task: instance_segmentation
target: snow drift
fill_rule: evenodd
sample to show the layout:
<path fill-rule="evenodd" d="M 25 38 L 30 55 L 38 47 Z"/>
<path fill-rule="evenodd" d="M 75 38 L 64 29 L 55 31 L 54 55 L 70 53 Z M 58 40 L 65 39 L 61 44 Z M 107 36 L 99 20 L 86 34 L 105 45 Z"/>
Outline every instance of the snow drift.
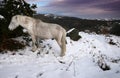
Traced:
<path fill-rule="evenodd" d="M 109 35 L 109 36 L 93 34 L 92 33 L 88 34 L 89 33 L 80 32 L 79 34 L 82 38 L 77 41 L 74 41 L 72 40 L 68 37 L 66 38 L 67 42 L 67 51 L 65 56 L 63 57 L 59 57 L 60 53 L 60 49 L 55 40 L 46 40 L 41 43 L 41 48 L 39 48 L 36 52 L 32 52 L 30 46 L 27 46 L 25 49 L 17 51 L 18 52 L 12 52 L 8 51 L 7 53 L 1 54 L 0 55 L 0 78 L 119 78 L 120 76 L 120 38 L 119 36 Z M 24 40 L 23 37 L 18 37 L 20 38 L 15 38 L 16 40 L 23 41 Z M 31 46 L 31 41 L 30 44 Z"/>

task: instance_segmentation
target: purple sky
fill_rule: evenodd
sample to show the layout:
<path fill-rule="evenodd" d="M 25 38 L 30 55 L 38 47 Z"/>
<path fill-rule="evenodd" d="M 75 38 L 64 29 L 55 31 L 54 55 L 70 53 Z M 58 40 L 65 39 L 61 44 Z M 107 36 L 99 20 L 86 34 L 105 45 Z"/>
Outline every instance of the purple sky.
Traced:
<path fill-rule="evenodd" d="M 46 13 L 44 14 L 49 13 L 59 15 L 71 16 L 75 17 L 86 18 L 120 18 L 120 0 L 25 0 L 29 3 L 32 4 L 34 4 L 32 3 L 37 4 L 37 10 L 36 8 L 37 13 Z"/>

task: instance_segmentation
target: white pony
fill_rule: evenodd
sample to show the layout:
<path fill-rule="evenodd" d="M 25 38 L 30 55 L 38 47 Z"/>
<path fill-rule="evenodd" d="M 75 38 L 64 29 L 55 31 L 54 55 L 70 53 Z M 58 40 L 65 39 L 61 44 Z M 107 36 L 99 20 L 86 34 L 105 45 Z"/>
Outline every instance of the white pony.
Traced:
<path fill-rule="evenodd" d="M 36 51 L 36 50 L 38 46 L 37 47 L 38 42 L 38 38 L 41 39 L 49 39 L 54 38 L 57 42 L 61 49 L 61 56 L 64 56 L 66 51 L 66 44 L 65 40 L 66 36 L 66 30 L 64 28 L 57 24 L 47 23 L 44 22 L 38 19 L 35 19 L 31 17 L 20 15 L 16 15 L 12 17 L 10 24 L 8 28 L 11 30 L 13 30 L 19 26 L 19 25 L 26 29 L 31 37 L 32 37 L 33 46 L 32 51 Z"/>

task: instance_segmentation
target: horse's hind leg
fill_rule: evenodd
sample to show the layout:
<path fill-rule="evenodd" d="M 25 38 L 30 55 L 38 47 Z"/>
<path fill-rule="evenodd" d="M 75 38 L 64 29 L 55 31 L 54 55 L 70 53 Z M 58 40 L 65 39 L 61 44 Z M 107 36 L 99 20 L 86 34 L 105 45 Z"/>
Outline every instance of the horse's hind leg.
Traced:
<path fill-rule="evenodd" d="M 56 40 L 61 49 L 61 55 L 59 56 L 64 56 L 65 54 L 64 50 L 63 49 L 62 43 L 61 42 L 61 38 L 57 39 Z"/>
<path fill-rule="evenodd" d="M 64 56 L 66 51 L 66 38 L 65 40 L 66 36 L 66 32 L 64 32 L 61 38 L 61 56 Z"/>
<path fill-rule="evenodd" d="M 31 38 L 32 36 L 32 46 L 33 46 L 32 50 L 33 52 L 37 50 L 36 41 L 36 37 L 32 35 Z"/>

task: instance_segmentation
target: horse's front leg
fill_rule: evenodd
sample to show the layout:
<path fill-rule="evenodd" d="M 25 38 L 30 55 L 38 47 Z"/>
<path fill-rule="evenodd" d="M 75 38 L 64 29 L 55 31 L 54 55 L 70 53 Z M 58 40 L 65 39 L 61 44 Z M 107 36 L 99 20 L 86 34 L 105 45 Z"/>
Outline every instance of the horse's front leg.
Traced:
<path fill-rule="evenodd" d="M 36 42 L 36 38 L 33 34 L 31 37 L 32 37 L 32 46 L 33 46 L 32 50 L 33 52 L 37 50 Z"/>

